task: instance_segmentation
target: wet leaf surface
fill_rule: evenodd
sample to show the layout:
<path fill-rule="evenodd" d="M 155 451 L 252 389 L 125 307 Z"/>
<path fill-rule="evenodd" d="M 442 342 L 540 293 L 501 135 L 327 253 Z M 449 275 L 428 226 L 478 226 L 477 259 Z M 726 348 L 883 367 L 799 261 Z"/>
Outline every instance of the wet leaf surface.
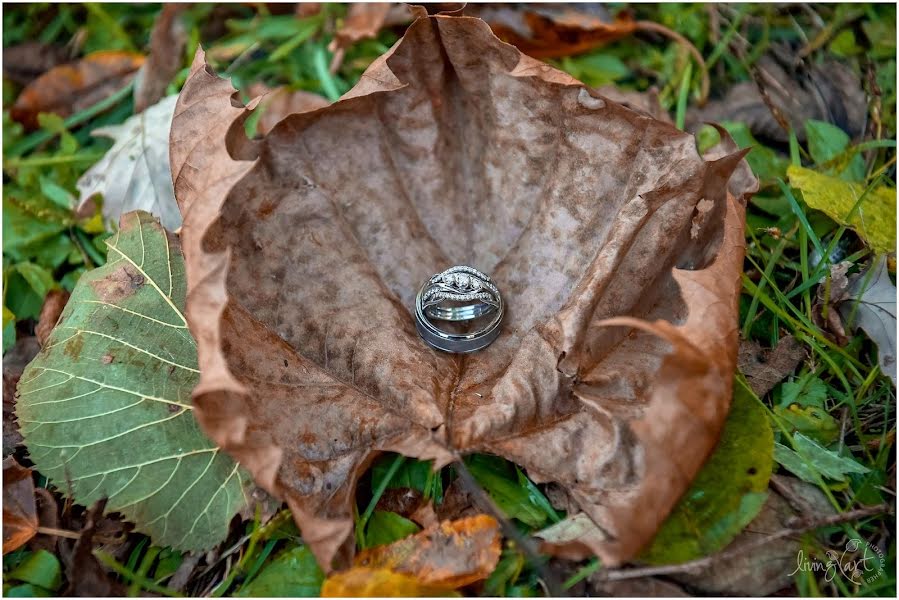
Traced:
<path fill-rule="evenodd" d="M 185 219 L 183 234 L 189 288 L 188 321 L 198 343 L 201 380 L 194 394 L 197 417 L 209 436 L 250 470 L 259 485 L 288 502 L 305 539 L 325 568 L 348 564 L 352 551 L 351 500 L 362 466 L 385 450 L 446 465 L 459 452 L 490 452 L 519 463 L 534 481 L 561 483 L 603 532 L 603 539 L 586 549 L 612 564 L 631 557 L 649 540 L 715 445 L 729 405 L 736 357 L 736 310 L 743 249 L 742 215 L 747 187 L 736 186 L 728 197 L 727 182 L 743 155 L 736 153 L 708 162 L 699 157 L 692 137 L 591 93 L 577 81 L 500 43 L 479 19 L 440 15 L 418 19 L 393 51 L 376 61 L 353 90 L 324 110 L 288 116 L 261 140 L 247 141 L 242 132 L 248 110 L 232 100 L 233 89 L 198 58 L 176 106 L 170 152 L 177 197 Z M 452 264 L 468 264 L 492 274 L 510 306 L 502 336 L 487 350 L 465 358 L 434 352 L 417 337 L 409 309 L 422 280 Z"/>

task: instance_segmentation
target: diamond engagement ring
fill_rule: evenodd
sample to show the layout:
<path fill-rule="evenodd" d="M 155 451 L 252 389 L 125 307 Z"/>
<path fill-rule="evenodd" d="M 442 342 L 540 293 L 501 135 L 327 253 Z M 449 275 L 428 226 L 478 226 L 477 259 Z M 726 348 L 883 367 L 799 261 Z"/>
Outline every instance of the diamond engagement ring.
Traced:
<path fill-rule="evenodd" d="M 504 312 L 504 305 L 500 292 L 488 276 L 473 268 L 466 266 L 455 266 L 429 278 L 423 285 L 416 296 L 415 316 L 418 333 L 426 343 L 437 349 L 453 353 L 468 353 L 483 349 L 498 337 Z M 435 325 L 435 321 L 475 325 L 468 331 L 448 331 Z"/>

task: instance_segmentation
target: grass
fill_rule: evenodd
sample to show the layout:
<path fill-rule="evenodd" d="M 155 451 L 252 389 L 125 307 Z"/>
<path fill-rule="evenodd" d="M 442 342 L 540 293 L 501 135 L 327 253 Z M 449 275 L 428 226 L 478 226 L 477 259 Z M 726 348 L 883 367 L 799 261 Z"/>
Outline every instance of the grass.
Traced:
<path fill-rule="evenodd" d="M 859 331 L 843 346 L 817 324 L 814 313 L 819 286 L 830 289 L 830 265 L 845 259 L 856 272 L 872 261 L 872 253 L 853 231 L 810 209 L 782 172 L 766 182 L 747 210 L 747 248 L 740 316 L 742 338 L 772 348 L 787 334 L 797 337 L 809 354 L 796 371 L 764 397 L 754 396 L 774 423 L 777 443 L 797 449 L 794 428 L 776 413 L 788 384 L 825 386 L 823 409 L 840 427 L 839 437 L 827 448 L 870 469 L 839 483 L 820 477 L 814 482 L 837 511 L 895 500 L 895 391 L 878 369 L 875 346 Z M 834 58 L 855 67 L 873 97 L 864 141 L 851 143 L 838 157 L 821 162 L 791 129 L 786 144 L 768 141 L 767 147 L 793 165 L 809 165 L 823 172 L 854 155 L 863 156 L 865 193 L 852 211 L 879 185 L 895 186 L 895 8 L 883 5 L 804 5 L 633 5 L 637 18 L 656 21 L 688 37 L 704 56 L 713 81 L 713 94 L 722 97 L 730 87 L 748 79 L 763 54 L 786 44 L 815 63 Z M 109 141 L 92 138 L 89 132 L 100 126 L 124 121 L 133 111 L 130 85 L 65 119 L 45 118 L 41 129 L 26 135 L 4 110 L 4 211 L 22 210 L 33 218 L 29 227 L 50 229 L 14 231 L 15 236 L 34 235 L 35 243 L 4 254 L 4 307 L 15 300 L 15 319 L 4 318 L 4 353 L 11 335 L 31 335 L 43 295 L 56 286 L 70 289 L 81 272 L 105 260 L 104 232 L 98 221 L 74 217 L 70 207 L 52 205 L 41 188 L 42 177 L 75 194 L 75 180 L 108 150 Z M 333 101 L 353 86 L 367 65 L 396 41 L 400 28 L 348 48 L 339 71 L 330 73 L 327 46 L 347 7 L 327 4 L 321 14 L 301 21 L 271 14 L 267 5 L 232 5 L 223 30 L 212 36 L 206 27 L 216 14 L 213 4 L 193 5 L 184 15 L 191 41 L 202 41 L 210 58 L 242 91 L 255 81 L 318 92 Z M 695 105 L 699 77 L 680 46 L 648 37 L 629 38 L 580 56 L 568 57 L 555 63 L 590 85 L 612 84 L 642 92 L 652 85 L 680 128 Z M 19 5 L 4 7 L 4 47 L 31 40 L 62 45 L 79 38 L 84 52 L 102 49 L 146 49 L 158 6 L 89 5 Z M 185 594 L 234 595 L 261 573 L 280 550 L 300 543 L 288 511 L 282 511 L 265 525 L 260 516 L 234 530 L 214 561 L 189 581 Z M 471 471 L 520 530 L 532 531 L 561 518 L 543 494 L 518 468 L 490 457 L 481 457 Z M 433 475 L 425 464 L 389 455 L 374 465 L 359 485 L 357 532 L 360 548 L 378 500 L 393 486 L 413 487 L 427 498 L 442 499 L 454 476 L 451 467 Z M 100 550 L 95 555 L 134 593 L 178 594 L 165 586 L 184 557 L 131 534 L 131 554 L 125 564 Z M 849 536 L 875 541 L 895 562 L 895 518 L 888 516 L 832 527 L 804 541 L 819 552 L 828 544 L 837 547 Z M 895 590 L 895 572 L 866 587 L 806 574 L 795 578 L 795 592 L 807 596 L 891 595 Z M 537 571 L 509 547 L 507 568 L 490 580 L 489 589 L 518 593 L 537 588 Z M 16 264 L 36 263 L 55 284 L 32 288 L 15 277 Z M 567 566 L 565 588 L 573 590 L 602 566 L 595 560 Z M 193 48 L 190 43 L 181 70 L 167 90 L 175 94 L 185 79 Z M 20 88 L 4 79 L 4 106 L 12 104 Z M 11 566 L 28 558 L 22 549 L 4 561 Z M 4 591 L 12 583 L 4 566 Z M 815 459 L 800 453 L 809 466 Z"/>

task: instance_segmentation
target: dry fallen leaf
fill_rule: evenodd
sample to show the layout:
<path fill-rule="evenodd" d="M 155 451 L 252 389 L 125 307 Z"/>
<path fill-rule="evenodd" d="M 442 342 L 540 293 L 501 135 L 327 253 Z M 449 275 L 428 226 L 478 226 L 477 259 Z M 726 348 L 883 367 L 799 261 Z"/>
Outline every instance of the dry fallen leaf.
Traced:
<path fill-rule="evenodd" d="M 150 34 L 150 54 L 143 66 L 136 82 L 134 95 L 135 99 L 135 112 L 138 113 L 162 99 L 168 85 L 181 68 L 188 36 L 188 32 L 179 15 L 190 5 L 183 3 L 164 3 Z"/>
<path fill-rule="evenodd" d="M 772 388 L 791 374 L 806 356 L 805 350 L 795 337 L 789 335 L 780 339 L 772 349 L 763 349 L 756 340 L 747 340 L 741 341 L 739 349 L 738 365 L 740 372 L 744 374 L 754 393 L 761 398 L 765 396 Z"/>
<path fill-rule="evenodd" d="M 257 133 L 264 135 L 273 129 L 275 125 L 291 114 L 310 111 L 322 108 L 330 103 L 327 99 L 317 94 L 301 90 L 292 90 L 283 86 L 271 89 L 261 83 L 254 83 L 247 91 L 251 97 L 264 96 L 259 100 L 258 109 L 263 112 L 257 123 Z"/>
<path fill-rule="evenodd" d="M 95 129 L 91 135 L 111 138 L 115 142 L 112 148 L 78 180 L 77 185 L 80 194 L 79 211 L 98 194 L 103 195 L 103 217 L 113 228 L 124 214 L 137 210 L 144 210 L 158 217 L 164 227 L 173 232 L 181 225 L 181 214 L 175 201 L 168 156 L 169 130 L 178 95 L 172 95 L 144 111 L 131 117 L 122 124 Z"/>
<path fill-rule="evenodd" d="M 29 129 L 38 127 L 37 117 L 39 113 L 53 113 L 66 117 L 104 99 L 128 83 L 144 60 L 142 55 L 120 51 L 100 51 L 92 53 L 77 61 L 52 68 L 25 87 L 10 110 L 11 117 Z"/>
<path fill-rule="evenodd" d="M 782 58 L 769 55 L 763 56 L 758 63 L 759 78 L 773 105 L 781 111 L 801 141 L 805 142 L 805 124 L 810 119 L 824 120 L 836 124 L 854 138 L 863 132 L 867 116 L 866 96 L 858 77 L 851 68 L 836 61 L 829 61 L 819 65 L 794 65 L 795 53 L 789 50 Z M 747 81 L 731 87 L 725 97 L 700 109 L 688 111 L 687 120 L 688 131 L 708 121 L 736 121 L 745 123 L 755 136 L 784 143 L 789 141 L 788 133 L 778 123 L 754 81 Z"/>
<path fill-rule="evenodd" d="M 557 58 L 582 53 L 613 42 L 633 34 L 637 28 L 636 23 L 631 14 L 624 10 L 613 19 L 603 6 L 597 5 L 573 8 L 569 5 L 536 4 L 519 6 L 504 4 L 472 4 L 467 7 L 465 12 L 485 20 L 500 39 L 514 45 L 526 54 L 535 58 Z M 599 13 L 587 12 L 595 7 L 599 7 Z"/>
<path fill-rule="evenodd" d="M 480 19 L 436 14 L 416 20 L 393 50 L 379 58 L 340 101 L 320 110 L 288 116 L 261 140 L 247 140 L 242 129 L 250 108 L 235 103 L 231 84 L 217 77 L 198 54 L 175 111 L 170 148 L 175 193 L 185 218 L 182 235 L 188 278 L 188 322 L 197 340 L 201 378 L 194 392 L 195 415 L 208 435 L 252 472 L 258 484 L 288 503 L 305 539 L 325 569 L 348 565 L 353 551 L 351 506 L 357 479 L 375 456 L 387 450 L 445 465 L 461 452 L 494 452 L 522 465 L 535 481 L 560 483 L 605 535 L 581 550 L 614 565 L 633 556 L 652 536 L 715 445 L 730 402 L 737 343 L 737 305 L 743 252 L 744 188 L 728 197 L 728 181 L 743 153 L 708 162 L 698 155 L 693 137 L 594 94 L 577 81 L 499 41 Z M 468 357 L 437 353 L 419 340 L 410 311 L 415 293 L 425 278 L 452 264 L 468 264 L 492 274 L 507 301 L 503 335 L 488 349 Z"/>
<path fill-rule="evenodd" d="M 881 372 L 889 377 L 895 388 L 897 380 L 896 349 L 896 328 L 897 322 L 896 309 L 897 289 L 888 276 L 886 257 L 879 257 L 868 271 L 850 277 L 845 299 L 839 306 L 839 311 L 846 323 L 854 328 L 861 328 L 876 345 L 878 349 L 878 360 Z"/>
<path fill-rule="evenodd" d="M 35 490 L 31 469 L 23 467 L 11 456 L 3 460 L 3 508 L 2 512 L 3 534 L 3 554 L 13 551 L 25 544 L 37 533 L 38 525 L 37 509 L 35 499 Z"/>
<path fill-rule="evenodd" d="M 382 3 L 373 2 L 369 3 L 351 3 L 347 15 L 334 35 L 333 39 L 329 45 L 328 50 L 332 53 L 349 46 L 358 41 L 368 38 L 374 38 L 381 30 L 392 7 L 391 3 Z M 403 5 L 399 6 L 405 9 Z"/>
<path fill-rule="evenodd" d="M 36 336 L 28 336 L 17 339 L 15 344 L 3 356 L 3 378 L 2 391 L 3 395 L 2 414 L 2 451 L 4 459 L 11 454 L 23 442 L 15 415 L 16 395 L 16 388 L 19 380 L 26 366 L 31 362 L 41 349 L 40 344 Z"/>
<path fill-rule="evenodd" d="M 410 584 L 422 594 L 456 589 L 487 578 L 496 566 L 501 552 L 499 525 L 495 519 L 485 514 L 452 521 L 445 521 L 391 544 L 363 551 L 357 556 L 351 569 L 327 578 L 322 589 L 322 596 L 343 596 L 366 595 L 373 592 L 371 579 L 380 586 L 381 579 L 387 587 L 379 587 L 381 591 L 389 589 L 389 585 Z M 399 577 L 385 576 L 385 572 Z"/>
<path fill-rule="evenodd" d="M 45 345 L 63 310 L 69 298 L 69 293 L 61 289 L 49 291 L 45 299 L 40 314 L 38 323 L 35 328 L 35 334 L 41 346 Z"/>
<path fill-rule="evenodd" d="M 13 46 L 5 47 L 3 51 L 3 77 L 22 85 L 27 84 L 50 69 L 68 61 L 71 57 L 71 49 L 63 46 L 51 45 L 35 41 L 27 41 Z"/>

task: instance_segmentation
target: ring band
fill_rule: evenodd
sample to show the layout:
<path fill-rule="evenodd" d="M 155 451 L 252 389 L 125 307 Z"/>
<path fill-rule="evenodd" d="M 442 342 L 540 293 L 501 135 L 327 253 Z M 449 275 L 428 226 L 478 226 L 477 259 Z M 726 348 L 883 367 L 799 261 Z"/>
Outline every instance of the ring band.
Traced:
<path fill-rule="evenodd" d="M 499 335 L 504 314 L 504 305 L 500 292 L 487 275 L 475 269 L 465 266 L 455 266 L 431 277 L 421 287 L 416 297 L 415 317 L 418 333 L 426 343 L 437 349 L 453 353 L 468 353 L 482 349 L 494 341 Z M 452 333 L 439 328 L 432 321 L 466 322 L 490 315 L 494 315 L 485 325 L 467 333 Z M 448 305 L 449 301 L 462 304 L 457 306 Z"/>

